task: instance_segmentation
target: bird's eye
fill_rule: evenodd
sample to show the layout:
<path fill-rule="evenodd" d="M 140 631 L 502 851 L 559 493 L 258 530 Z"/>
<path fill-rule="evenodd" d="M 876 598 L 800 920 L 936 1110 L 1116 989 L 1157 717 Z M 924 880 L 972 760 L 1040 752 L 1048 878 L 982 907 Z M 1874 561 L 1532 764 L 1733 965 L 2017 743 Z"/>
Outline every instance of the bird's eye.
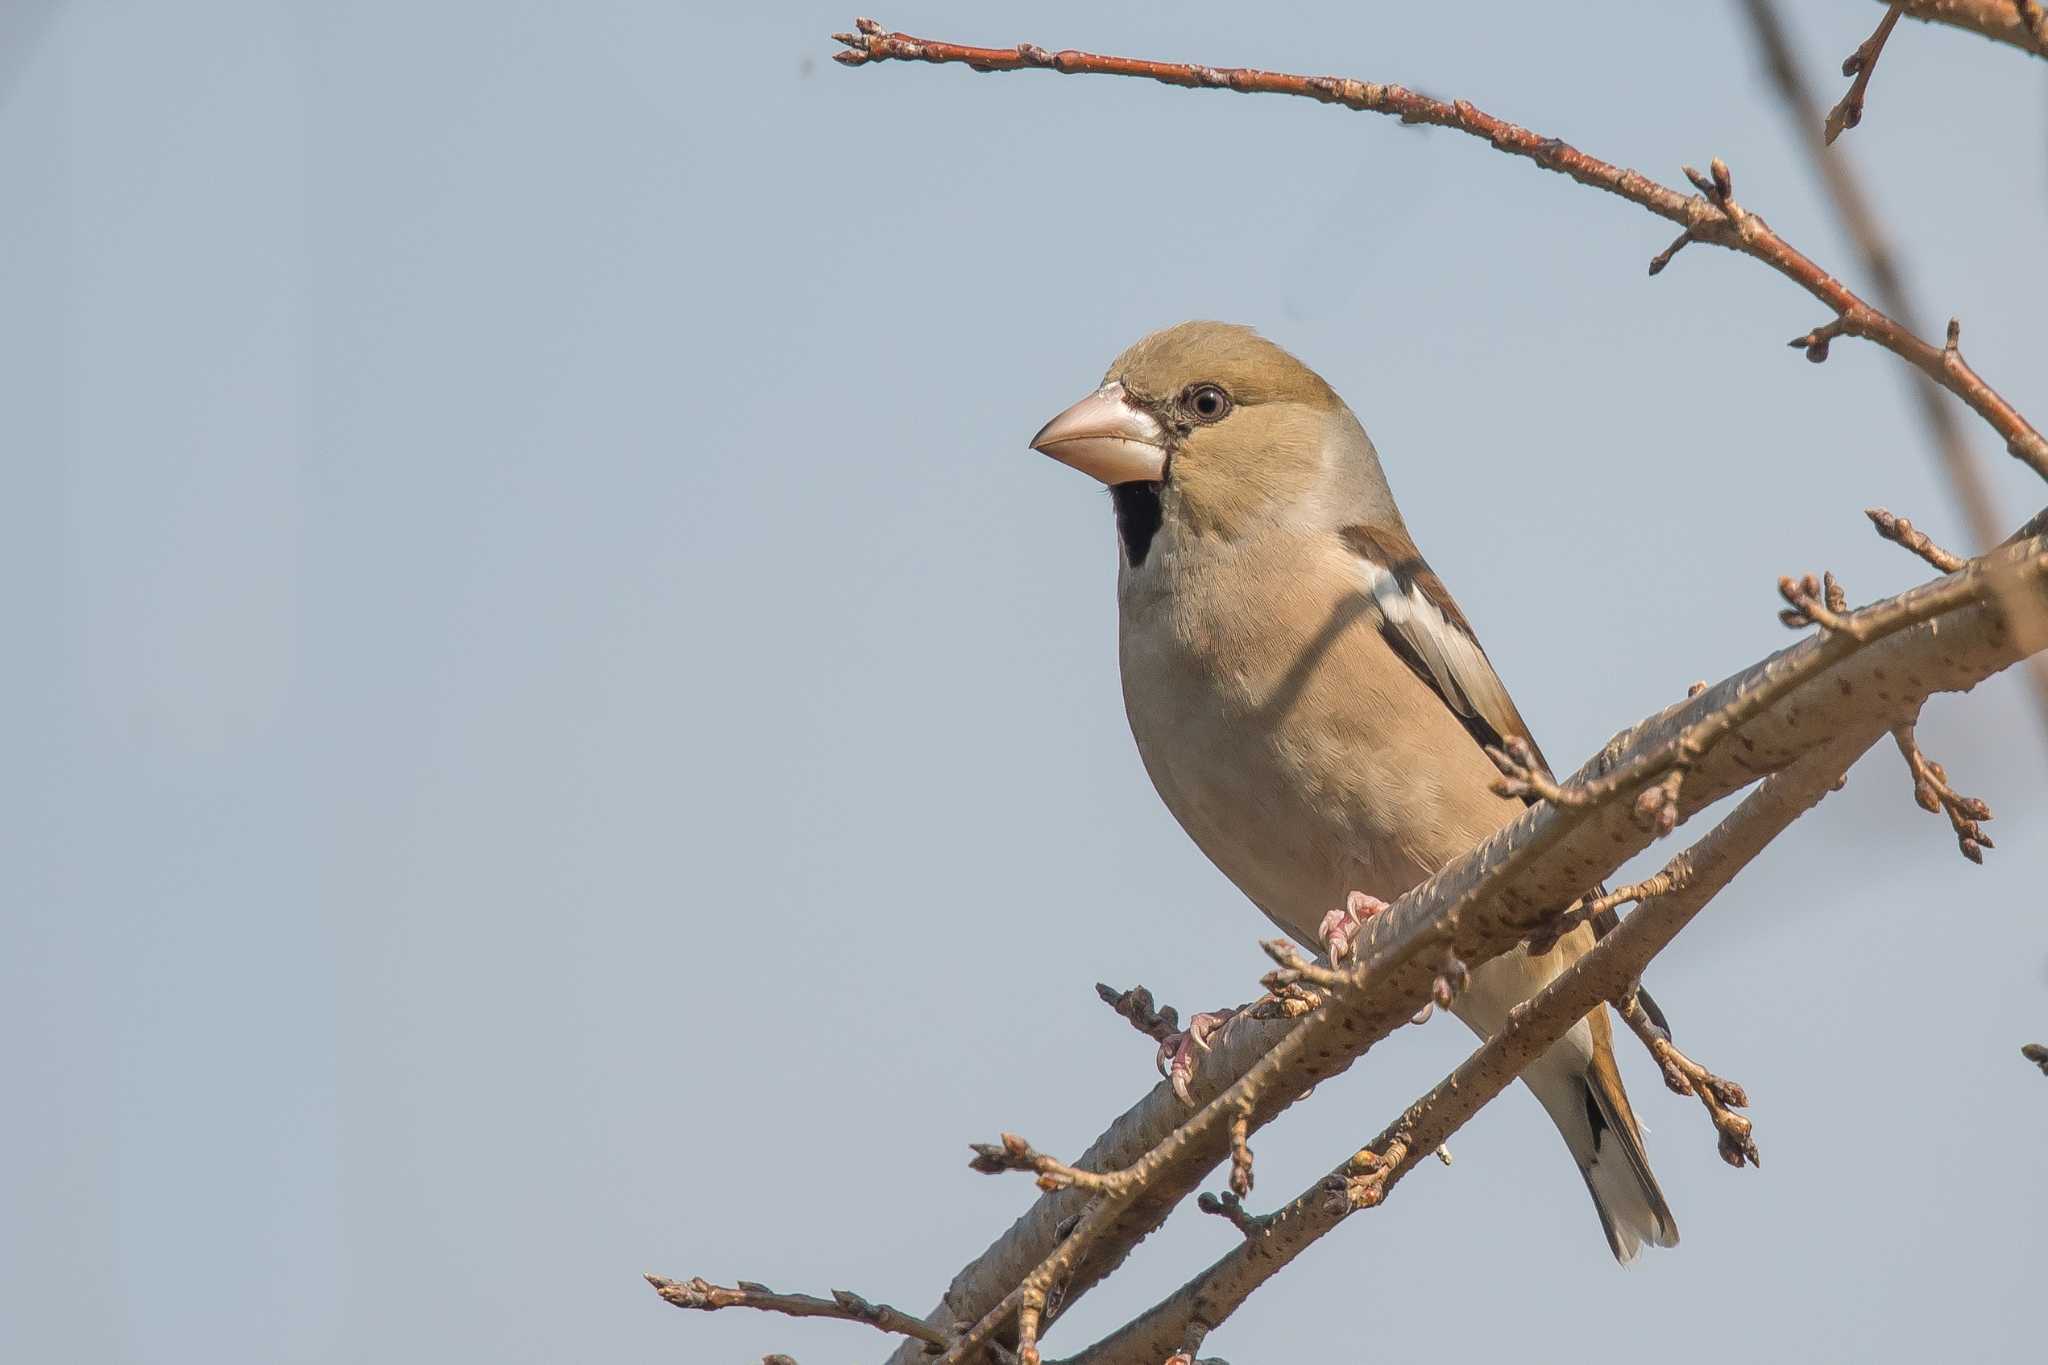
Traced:
<path fill-rule="evenodd" d="M 1191 387 L 1183 396 L 1184 405 L 1195 418 L 1204 422 L 1215 422 L 1227 415 L 1231 409 L 1231 400 L 1224 390 L 1213 384 L 1202 384 Z"/>

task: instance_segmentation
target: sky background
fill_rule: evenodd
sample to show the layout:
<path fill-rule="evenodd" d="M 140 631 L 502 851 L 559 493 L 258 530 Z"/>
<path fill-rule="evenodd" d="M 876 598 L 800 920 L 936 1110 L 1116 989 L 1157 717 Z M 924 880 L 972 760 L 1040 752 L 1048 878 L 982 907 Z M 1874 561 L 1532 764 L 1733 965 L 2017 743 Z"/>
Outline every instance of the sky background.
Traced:
<path fill-rule="evenodd" d="M 859 1326 L 666 1308 L 639 1272 L 855 1290 L 917 1312 L 1034 1197 L 1028 1179 L 970 1174 L 965 1145 L 1008 1128 L 1070 1156 L 1152 1082 L 1150 1046 L 1093 999 L 1092 982 L 1145 983 L 1185 1012 L 1254 994 L 1265 923 L 1179 833 L 1138 766 L 1115 682 L 1112 520 L 1101 491 L 1024 444 L 1141 333 L 1194 315 L 1253 323 L 1326 374 L 1373 432 L 1417 537 L 1460 599 L 1549 753 L 1573 768 L 1619 727 L 1782 646 L 1775 577 L 1832 566 L 1866 600 L 1926 575 L 1862 519 L 1878 503 L 1962 542 L 1892 356 L 1850 341 L 1815 368 L 1784 346 L 1826 313 L 1758 263 L 1700 247 L 1646 279 L 1669 225 L 1462 137 L 1311 105 L 1111 81 L 831 64 L 840 5 L 9 2 L 0 7 L 0 620 L 0 820 L 0 1358 L 91 1362 L 640 1361 L 879 1358 L 889 1344 Z M 1338 1331 L 1362 1357 L 1578 1361 L 2019 1359 L 2038 1351 L 2048 1085 L 2016 1052 L 2048 1031 L 2048 762 L 2016 677 L 1928 708 L 1927 747 L 1998 813 L 1989 865 L 1968 867 L 1886 750 L 1750 872 L 1662 958 L 1650 979 L 1694 1055 L 1749 1087 L 1764 1168 L 1728 1170 L 1695 1103 L 1665 1093 L 1637 1050 L 1622 1055 L 1685 1245 L 1616 1269 L 1564 1150 L 1525 1091 L 1488 1109 L 1387 1205 L 1330 1236 L 1209 1340 L 1237 1362 L 1299 1358 Z M 1530 5 L 949 5 L 903 1 L 878 17 L 911 33 L 1353 75 L 1461 98 L 1665 181 L 1723 155 L 1744 203 L 1854 284 L 1864 281 L 1795 152 L 1733 5 Z M 1966 34 L 1903 24 L 1841 155 L 1865 169 L 1935 320 L 1959 313 L 1970 358 L 2023 410 L 2048 414 L 2043 64 Z M 1398 1036 L 1259 1138 L 1257 1207 L 1285 1199 L 1372 1134 L 1473 1045 L 1448 1019 Z M 1057 1326 L 1048 1349 L 1076 1350 L 1224 1251 L 1236 1234 L 1188 1209 Z M 1843 0 L 1787 7 L 1822 88 L 1881 11 Z M 2040 484 L 1971 425 L 2013 525 L 2044 502 Z"/>

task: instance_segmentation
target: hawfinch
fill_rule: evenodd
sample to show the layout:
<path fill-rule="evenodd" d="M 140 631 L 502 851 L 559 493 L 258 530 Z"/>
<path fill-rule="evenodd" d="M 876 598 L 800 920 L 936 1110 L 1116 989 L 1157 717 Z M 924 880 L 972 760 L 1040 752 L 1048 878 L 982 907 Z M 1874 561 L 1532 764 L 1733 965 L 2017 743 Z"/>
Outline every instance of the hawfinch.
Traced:
<path fill-rule="evenodd" d="M 1361 912 L 1404 893 L 1511 821 L 1525 807 L 1493 790 L 1497 771 L 1481 748 L 1530 734 L 1464 615 L 1413 543 L 1368 435 L 1336 391 L 1294 356 L 1242 326 L 1192 321 L 1149 335 L 1119 356 L 1095 391 L 1045 425 L 1031 445 L 1109 486 L 1119 542 L 1119 648 L 1125 708 L 1145 768 L 1164 802 L 1206 856 L 1273 921 L 1303 945 L 1329 943 L 1335 956 Z M 1613 1054 L 1611 1022 L 1603 1004 L 1522 1074 L 1577 1160 L 1616 1259 L 1630 1261 L 1642 1244 L 1675 1245 L 1677 1227 L 1652 1172 Z M 1482 1038 L 1593 944 L 1595 926 L 1583 923 L 1540 956 L 1520 947 L 1479 967 L 1450 1007 Z"/>

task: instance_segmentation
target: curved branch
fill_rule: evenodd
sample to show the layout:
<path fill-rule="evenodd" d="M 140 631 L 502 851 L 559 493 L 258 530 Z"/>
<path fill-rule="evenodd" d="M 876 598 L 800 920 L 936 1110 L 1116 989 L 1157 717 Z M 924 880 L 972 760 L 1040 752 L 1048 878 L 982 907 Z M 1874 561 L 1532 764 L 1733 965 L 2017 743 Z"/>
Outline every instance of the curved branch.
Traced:
<path fill-rule="evenodd" d="M 1687 170 L 1699 194 L 1688 196 L 1637 173 L 1600 160 L 1561 141 L 1496 118 L 1466 101 L 1443 101 L 1403 87 L 1328 76 L 1305 76 L 1246 68 L 1223 68 L 1041 48 L 1027 43 L 1013 48 L 980 48 L 889 32 L 873 20 L 861 19 L 855 32 L 834 36 L 848 47 L 834 56 L 842 65 L 859 66 L 893 60 L 966 65 L 979 73 L 1036 70 L 1139 78 L 1187 88 L 1290 95 L 1459 131 L 1578 182 L 1628 200 L 1684 228 L 1684 235 L 1652 265 L 1652 274 L 1686 241 L 1708 242 L 1753 257 L 1795 282 L 1834 312 L 1828 331 L 1873 341 L 1908 361 L 1969 405 L 2004 438 L 2009 452 L 2048 479 L 2048 440 L 1969 366 L 1955 345 L 1935 346 L 1859 297 L 1734 200 L 1728 168 L 1716 159 L 1711 178 Z M 1813 348 L 1808 358 L 1825 358 L 1825 348 Z"/>

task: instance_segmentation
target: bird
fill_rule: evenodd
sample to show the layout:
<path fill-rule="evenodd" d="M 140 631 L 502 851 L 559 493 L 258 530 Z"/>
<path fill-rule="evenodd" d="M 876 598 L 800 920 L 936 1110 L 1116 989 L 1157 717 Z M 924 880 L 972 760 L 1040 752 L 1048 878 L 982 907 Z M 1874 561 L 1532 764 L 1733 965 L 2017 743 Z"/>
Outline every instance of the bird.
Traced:
<path fill-rule="evenodd" d="M 1535 741 L 1461 610 L 1413 542 L 1367 431 L 1328 382 L 1289 352 L 1244 325 L 1192 320 L 1149 334 L 1120 354 L 1095 390 L 1044 425 L 1030 446 L 1108 486 L 1116 530 L 1119 663 L 1125 712 L 1145 770 L 1170 812 L 1209 860 L 1292 939 L 1342 955 L 1366 917 L 1482 842 L 1526 808 L 1493 788 L 1499 774 L 1485 747 Z M 1678 1227 L 1653 1173 L 1614 1057 L 1612 1022 L 1601 1004 L 1521 1075 L 1561 1134 L 1584 1178 L 1614 1258 L 1627 1264 L 1643 1245 L 1675 1246 Z M 1598 926 L 1582 922 L 1550 945 L 1526 943 L 1476 968 L 1449 1008 L 1483 1039 L 1595 943 Z"/>

